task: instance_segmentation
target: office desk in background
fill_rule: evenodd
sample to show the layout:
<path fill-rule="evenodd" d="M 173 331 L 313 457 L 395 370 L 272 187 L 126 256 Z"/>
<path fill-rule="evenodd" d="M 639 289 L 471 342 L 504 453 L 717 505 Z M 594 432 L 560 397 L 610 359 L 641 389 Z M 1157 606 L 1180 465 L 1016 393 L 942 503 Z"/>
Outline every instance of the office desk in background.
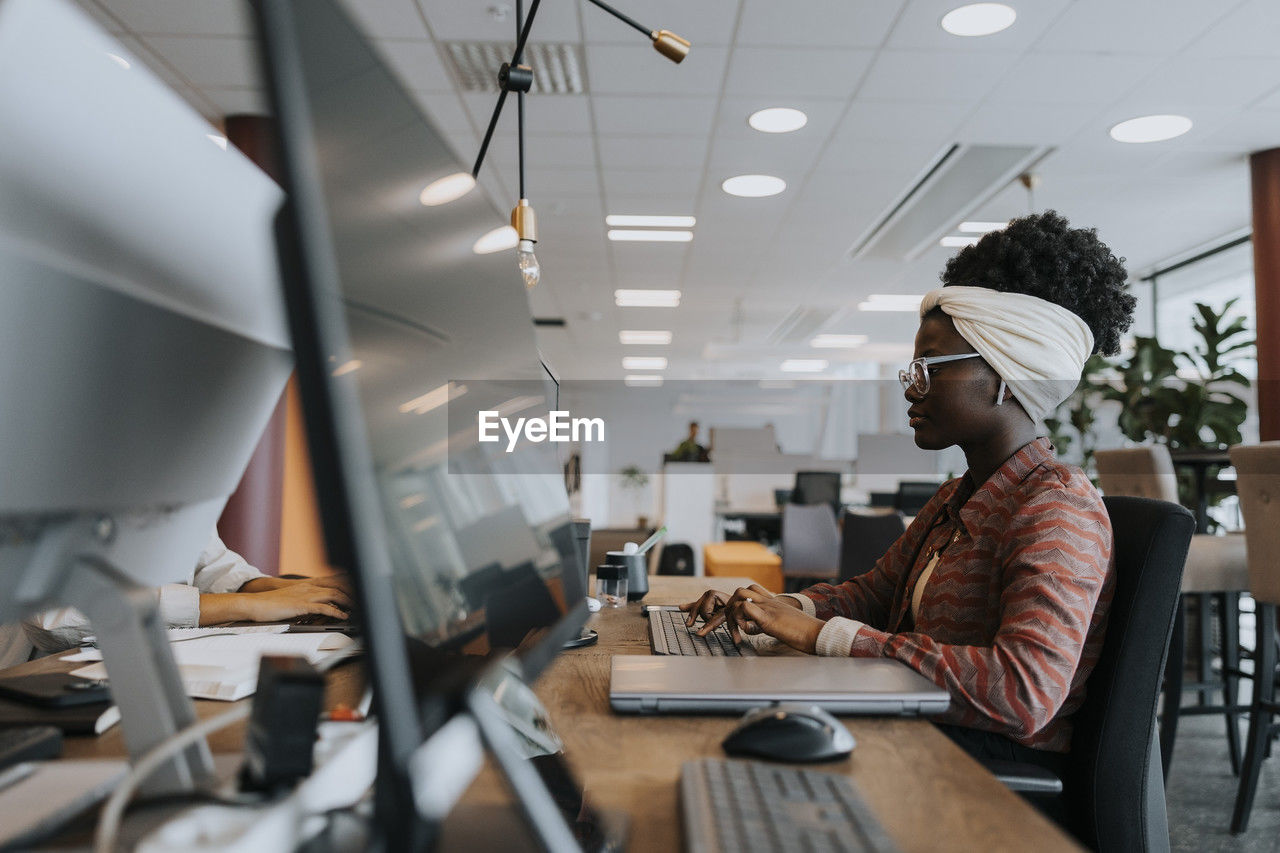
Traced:
<path fill-rule="evenodd" d="M 624 608 L 602 610 L 588 623 L 601 635 L 597 646 L 564 652 L 548 669 L 535 687 L 563 740 L 574 772 L 595 805 L 624 812 L 631 818 L 628 851 L 675 851 L 683 848 L 677 789 L 681 762 L 702 757 L 725 757 L 719 743 L 737 721 L 729 716 L 622 716 L 610 710 L 608 695 L 611 654 L 650 654 L 646 622 L 637 603 Z M 908 718 L 844 717 L 843 721 L 859 742 L 849 759 L 829 764 L 798 765 L 814 770 L 849 774 L 903 853 L 944 850 L 1035 851 L 1042 853 L 1081 849 L 1074 841 L 991 775 L 925 720 Z M 691 578 L 652 576 L 645 604 L 684 603 L 708 587 L 730 591 L 744 584 L 745 578 Z M 510 803 L 503 782 L 488 766 L 466 793 L 457 814 L 492 815 Z"/>

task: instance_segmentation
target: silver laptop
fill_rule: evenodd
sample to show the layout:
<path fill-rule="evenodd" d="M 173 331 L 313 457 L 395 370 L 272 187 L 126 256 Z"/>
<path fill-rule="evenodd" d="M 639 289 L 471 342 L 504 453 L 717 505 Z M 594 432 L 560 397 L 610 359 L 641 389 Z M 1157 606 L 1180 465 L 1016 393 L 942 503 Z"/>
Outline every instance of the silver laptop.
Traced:
<path fill-rule="evenodd" d="M 949 693 L 899 661 L 883 658 L 831 658 L 804 656 L 741 658 L 614 655 L 611 667 L 610 699 L 613 710 L 625 713 L 738 713 L 775 702 L 800 702 L 814 704 L 836 714 L 897 715 L 906 716 L 936 714 L 949 708 Z"/>

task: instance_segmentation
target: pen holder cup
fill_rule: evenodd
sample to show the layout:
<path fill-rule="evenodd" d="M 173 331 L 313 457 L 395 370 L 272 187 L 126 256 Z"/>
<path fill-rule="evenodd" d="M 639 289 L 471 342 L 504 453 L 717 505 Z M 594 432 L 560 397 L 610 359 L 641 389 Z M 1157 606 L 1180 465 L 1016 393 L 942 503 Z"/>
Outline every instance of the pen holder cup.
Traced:
<path fill-rule="evenodd" d="M 649 590 L 647 571 L 647 554 L 640 553 L 630 554 L 619 551 L 608 551 L 605 558 L 605 564 L 623 568 L 627 579 L 627 591 L 626 596 L 628 601 L 640 601 L 646 596 Z"/>

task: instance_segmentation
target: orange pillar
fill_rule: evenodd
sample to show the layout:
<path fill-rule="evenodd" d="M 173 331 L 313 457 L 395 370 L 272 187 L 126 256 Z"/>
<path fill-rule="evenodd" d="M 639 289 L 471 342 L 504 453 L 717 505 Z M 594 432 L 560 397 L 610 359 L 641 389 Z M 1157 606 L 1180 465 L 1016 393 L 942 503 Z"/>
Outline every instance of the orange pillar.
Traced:
<path fill-rule="evenodd" d="M 1258 379 L 1258 403 L 1260 419 L 1260 437 L 1261 441 L 1280 440 L 1280 147 L 1253 153 L 1250 157 L 1252 192 L 1252 211 L 1257 339 Z"/>
<path fill-rule="evenodd" d="M 239 553 L 252 565 L 270 575 L 279 574 L 284 466 L 285 454 L 286 406 L 282 395 L 236 491 L 230 497 L 218 524 L 219 534 L 229 548 Z M 224 125 L 228 140 L 273 178 L 277 178 L 274 160 L 271 119 L 262 116 L 239 115 L 227 117 Z"/>

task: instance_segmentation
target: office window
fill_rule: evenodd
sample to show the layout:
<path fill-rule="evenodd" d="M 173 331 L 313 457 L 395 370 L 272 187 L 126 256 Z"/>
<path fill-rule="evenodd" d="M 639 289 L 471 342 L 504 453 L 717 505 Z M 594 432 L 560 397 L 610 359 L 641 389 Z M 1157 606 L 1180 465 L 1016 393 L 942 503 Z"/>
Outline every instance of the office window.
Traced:
<path fill-rule="evenodd" d="M 1243 315 L 1251 332 L 1256 330 L 1252 243 L 1248 241 L 1158 277 L 1155 283 L 1155 312 L 1156 336 L 1164 346 L 1179 350 L 1191 349 L 1199 340 L 1191 324 L 1196 315 L 1194 304 L 1200 302 L 1219 310 L 1231 298 L 1239 298 L 1233 308 L 1233 315 Z M 1256 360 L 1242 365 L 1240 370 L 1252 379 L 1256 377 Z"/>

